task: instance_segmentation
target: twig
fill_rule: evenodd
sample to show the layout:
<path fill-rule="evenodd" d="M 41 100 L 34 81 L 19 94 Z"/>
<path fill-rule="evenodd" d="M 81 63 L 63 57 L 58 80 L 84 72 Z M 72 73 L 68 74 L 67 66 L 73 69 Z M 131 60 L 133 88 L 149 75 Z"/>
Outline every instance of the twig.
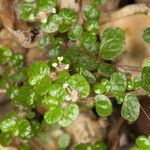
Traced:
<path fill-rule="evenodd" d="M 142 106 L 140 105 L 141 108 L 145 115 L 148 119 L 149 121 L 150 119 L 150 118 Z"/>

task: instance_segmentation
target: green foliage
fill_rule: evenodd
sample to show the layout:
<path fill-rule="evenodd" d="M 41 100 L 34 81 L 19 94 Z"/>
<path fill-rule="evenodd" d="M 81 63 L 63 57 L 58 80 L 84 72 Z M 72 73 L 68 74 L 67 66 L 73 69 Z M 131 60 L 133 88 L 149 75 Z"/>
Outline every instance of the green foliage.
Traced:
<path fill-rule="evenodd" d="M 149 150 L 150 146 L 150 138 L 143 135 L 142 135 L 136 138 L 136 146 L 131 148 L 130 150 Z"/>
<path fill-rule="evenodd" d="M 42 38 L 40 40 L 37 46 L 40 50 L 43 50 L 47 45 L 52 43 L 54 40 L 53 36 L 51 35 L 47 35 Z"/>
<path fill-rule="evenodd" d="M 123 50 L 125 43 L 125 38 L 123 30 L 119 28 L 109 28 L 105 30 L 103 34 L 102 41 L 100 49 L 100 53 L 102 58 L 106 60 L 110 60 L 114 59 L 120 55 L 123 51 Z"/>
<path fill-rule="evenodd" d="M 34 87 L 34 89 L 35 93 L 41 95 L 41 96 L 46 94 L 50 91 L 52 83 L 52 82 L 49 76 L 46 76 L 42 78 Z"/>
<path fill-rule="evenodd" d="M 95 102 L 96 109 L 96 113 L 97 111 L 98 115 L 105 117 L 111 115 L 113 108 L 111 107 L 113 107 L 111 102 L 109 98 L 107 96 L 103 95 L 98 95 L 95 97 L 96 103 Z"/>
<path fill-rule="evenodd" d="M 105 0 L 92 0 L 92 3 L 97 4 L 105 3 L 107 1 Z"/>
<path fill-rule="evenodd" d="M 101 83 L 96 83 L 93 88 L 95 93 L 95 94 L 99 94 L 108 93 L 111 89 L 111 84 L 109 80 L 107 79 L 103 79 L 102 78 Z"/>
<path fill-rule="evenodd" d="M 57 140 L 58 147 L 61 149 L 66 148 L 69 146 L 71 139 L 70 135 L 65 133 L 60 136 L 59 137 Z"/>
<path fill-rule="evenodd" d="M 93 144 L 85 143 L 87 144 L 78 144 L 75 148 L 75 150 L 107 150 L 107 146 L 103 141 L 99 141 Z"/>
<path fill-rule="evenodd" d="M 44 116 L 44 119 L 46 123 L 50 124 L 54 124 L 58 122 L 62 117 L 63 113 L 63 110 L 61 106 L 59 106 L 55 107 L 53 109 L 53 107 L 46 112 Z"/>
<path fill-rule="evenodd" d="M 115 71 L 114 65 L 113 67 L 112 65 L 105 63 L 103 63 L 99 65 L 98 69 L 98 73 L 103 76 L 108 77 L 110 77 Z"/>
<path fill-rule="evenodd" d="M 26 144 L 24 144 L 20 146 L 19 149 L 20 150 L 31 150 L 30 146 Z"/>
<path fill-rule="evenodd" d="M 140 110 L 140 105 L 138 100 L 136 96 L 132 94 L 127 94 L 124 99 L 121 111 L 121 116 L 130 123 L 134 122 L 135 121 L 136 121 L 139 116 Z"/>
<path fill-rule="evenodd" d="M 1 45 L 0 50 L 0 65 L 4 64 L 8 61 L 9 61 L 12 55 L 12 51 L 7 47 L 2 47 Z"/>
<path fill-rule="evenodd" d="M 28 2 L 24 1 L 22 5 L 21 5 L 19 9 L 19 13 L 21 18 L 22 19 L 26 21 L 32 22 L 35 21 L 36 14 L 34 13 L 36 13 L 36 9 L 34 4 L 32 2 Z"/>
<path fill-rule="evenodd" d="M 99 19 L 100 15 L 100 12 L 96 6 L 92 5 L 86 5 L 84 11 L 85 15 L 87 19 Z"/>
<path fill-rule="evenodd" d="M 125 75 L 126 74 L 120 73 L 113 73 L 111 76 L 110 80 L 112 88 L 111 89 L 112 94 L 115 96 L 122 96 L 126 91 L 127 83 L 127 79 Z"/>
<path fill-rule="evenodd" d="M 79 39 L 83 31 L 82 26 L 77 24 L 78 25 L 72 26 L 72 27 L 68 33 L 68 36 L 70 40 L 75 40 Z"/>
<path fill-rule="evenodd" d="M 78 105 L 74 104 L 69 104 L 64 110 L 64 112 L 62 117 L 58 122 L 62 127 L 66 127 L 70 125 L 78 118 L 79 114 L 79 109 Z"/>
<path fill-rule="evenodd" d="M 150 81 L 150 59 L 145 59 L 142 66 L 142 87 L 149 92 L 150 92 L 150 83 L 149 85 Z"/>
<path fill-rule="evenodd" d="M 28 70 L 28 76 L 29 80 L 28 80 L 31 85 L 34 85 L 39 81 L 45 76 L 49 74 L 50 73 L 50 69 L 48 65 L 43 61 L 38 61 L 40 62 L 36 62 L 31 65 L 30 66 Z"/>
<path fill-rule="evenodd" d="M 37 0 L 37 7 L 40 11 L 44 11 L 47 10 L 47 11 L 53 8 L 55 8 L 56 4 L 56 0 L 49 0 L 51 1 L 47 0 Z"/>
<path fill-rule="evenodd" d="M 100 27 L 99 22 L 98 20 L 87 20 L 87 21 L 85 25 L 86 30 L 90 32 L 92 32 L 92 34 L 95 33 L 97 34 L 99 30 Z"/>
<path fill-rule="evenodd" d="M 150 28 L 146 28 L 144 31 L 142 36 L 145 42 L 149 44 L 150 44 Z"/>
<path fill-rule="evenodd" d="M 84 98 L 88 96 L 90 92 L 90 88 L 89 84 L 84 77 L 78 74 L 76 74 L 72 76 L 71 77 L 68 81 L 69 82 L 67 82 L 70 88 L 79 92 L 82 99 L 83 98 Z"/>
<path fill-rule="evenodd" d="M 30 150 L 27 141 L 33 137 L 42 144 L 50 143 L 51 137 L 46 131 L 54 131 L 62 127 L 68 127 L 79 117 L 79 108 L 78 103 L 85 103 L 90 102 L 86 106 L 95 107 L 98 115 L 104 117 L 111 115 L 113 107 L 110 97 L 114 97 L 118 104 L 122 104 L 121 114 L 124 119 L 131 123 L 137 120 L 140 110 L 140 105 L 136 96 L 128 92 L 143 88 L 149 92 L 150 92 L 150 64 L 149 59 L 145 60 L 142 67 L 142 76 L 131 79 L 123 73 L 117 71 L 111 60 L 113 60 L 122 54 L 125 43 L 125 39 L 123 30 L 119 28 L 110 28 L 105 30 L 101 41 L 98 36 L 100 27 L 99 20 L 100 17 L 99 4 L 104 3 L 106 0 L 91 0 L 91 3 L 85 7 L 84 11 L 86 19 L 85 23 L 82 25 L 78 23 L 78 16 L 74 10 L 68 8 L 56 9 L 56 0 L 23 0 L 19 5 L 19 15 L 22 20 L 29 22 L 28 24 L 39 30 L 41 37 L 37 43 L 36 47 L 47 55 L 46 61 L 37 61 L 27 66 L 23 55 L 11 51 L 8 47 L 0 46 L 0 63 L 2 70 L 0 77 L 0 88 L 7 90 L 7 95 L 13 108 L 11 113 L 5 116 L 0 122 L 0 140 L 2 145 L 7 146 L 11 144 L 15 138 L 20 139 L 24 144 L 18 149 L 23 150 Z M 101 141 L 94 144 L 81 144 L 75 147 L 78 150 L 107 150 L 107 145 Z M 62 134 L 56 141 L 59 149 L 67 149 L 70 143 L 70 136 L 67 134 Z M 149 145 L 149 138 L 143 137 L 139 137 L 136 142 L 137 148 L 146 150 Z M 149 27 L 144 31 L 143 36 L 144 40 L 149 44 Z M 42 112 L 38 113 L 42 108 Z"/>

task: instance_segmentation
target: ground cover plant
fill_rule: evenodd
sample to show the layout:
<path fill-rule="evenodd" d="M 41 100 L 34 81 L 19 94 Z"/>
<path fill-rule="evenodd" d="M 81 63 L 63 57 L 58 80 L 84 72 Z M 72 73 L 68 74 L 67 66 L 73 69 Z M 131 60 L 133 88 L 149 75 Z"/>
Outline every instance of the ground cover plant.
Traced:
<path fill-rule="evenodd" d="M 26 65 L 24 56 L 20 53 L 15 52 L 5 45 L 0 45 L 0 64 L 3 70 L 0 80 L 0 88 L 4 90 L 12 106 L 12 110 L 0 120 L 0 143 L 5 146 L 9 146 L 18 138 L 20 142 L 18 150 L 27 150 L 32 149 L 30 142 L 33 138 L 39 138 L 43 141 L 49 140 L 46 137 L 47 127 L 52 128 L 52 126 L 58 128 L 65 128 L 73 124 L 79 116 L 80 112 L 80 105 L 84 105 L 89 109 L 93 109 L 99 117 L 107 117 L 111 116 L 115 108 L 114 103 L 118 105 L 121 109 L 120 116 L 130 124 L 134 123 L 138 119 L 140 112 L 139 93 L 145 95 L 149 96 L 150 92 L 150 59 L 146 58 L 143 62 L 141 70 L 141 76 L 136 76 L 133 78 L 128 74 L 117 70 L 115 65 L 112 62 L 122 54 L 126 43 L 124 30 L 118 27 L 114 28 L 107 28 L 103 33 L 102 40 L 98 37 L 101 26 L 99 20 L 101 16 L 101 12 L 98 8 L 101 4 L 105 3 L 105 0 L 91 0 L 90 4 L 86 5 L 84 9 L 85 21 L 82 25 L 78 20 L 78 15 L 73 9 L 67 8 L 58 9 L 56 6 L 57 0 L 23 0 L 18 6 L 17 10 L 19 18 L 32 26 L 37 25 L 40 35 L 36 43 L 36 49 L 42 53 L 47 53 L 47 59 L 36 61 L 29 65 Z M 109 149 L 109 143 L 102 141 L 98 141 L 95 143 L 89 144 L 81 143 L 73 148 L 77 150 L 104 150 Z M 150 138 L 142 135 L 136 138 L 135 146 L 130 149 L 134 150 L 150 150 Z M 67 149 L 70 143 L 70 135 L 64 134 L 55 141 L 60 149 Z M 143 41 L 150 45 L 150 28 L 146 28 L 142 34 Z"/>

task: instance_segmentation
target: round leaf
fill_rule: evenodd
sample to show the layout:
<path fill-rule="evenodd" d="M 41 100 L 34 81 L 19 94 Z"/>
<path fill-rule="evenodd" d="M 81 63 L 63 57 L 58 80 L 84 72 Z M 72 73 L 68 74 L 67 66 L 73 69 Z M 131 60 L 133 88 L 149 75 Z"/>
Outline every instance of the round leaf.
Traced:
<path fill-rule="evenodd" d="M 113 73 L 111 76 L 110 80 L 111 84 L 111 91 L 114 96 L 121 96 L 125 93 L 127 85 L 127 79 L 125 75 L 126 74 L 120 73 Z"/>
<path fill-rule="evenodd" d="M 92 5 L 86 5 L 84 11 L 86 18 L 91 19 L 99 19 L 100 15 L 100 12 L 96 6 Z"/>
<path fill-rule="evenodd" d="M 67 93 L 66 89 L 63 88 L 63 85 L 57 83 L 53 83 L 55 84 L 52 84 L 49 94 L 54 97 L 56 97 L 59 101 L 60 102 L 67 100 L 66 99 Z"/>
<path fill-rule="evenodd" d="M 37 94 L 41 95 L 41 96 L 49 92 L 51 87 L 52 83 L 50 76 L 46 76 L 42 78 L 34 87 L 34 89 L 36 93 Z"/>
<path fill-rule="evenodd" d="M 82 26 L 77 24 L 78 25 L 73 26 L 68 33 L 68 36 L 70 40 L 75 40 L 79 39 L 80 35 L 81 37 L 82 31 L 83 31 Z"/>
<path fill-rule="evenodd" d="M 128 94 L 124 97 L 126 98 L 124 99 L 121 111 L 121 116 L 130 123 L 134 122 L 135 121 L 136 121 L 139 116 L 140 110 L 140 105 L 138 100 L 136 96 L 132 94 Z"/>
<path fill-rule="evenodd" d="M 76 75 L 71 76 L 69 80 L 68 79 L 68 84 L 70 87 L 71 88 L 79 92 L 80 94 L 81 98 L 84 98 L 88 96 L 90 92 L 90 85 L 89 84 L 84 77 L 78 74 L 74 74 Z"/>
<path fill-rule="evenodd" d="M 150 59 L 145 59 L 145 60 L 142 66 L 142 87 L 149 92 L 150 92 Z"/>
<path fill-rule="evenodd" d="M 109 28 L 105 30 L 103 34 L 102 40 L 100 48 L 100 53 L 102 58 L 106 60 L 110 60 L 114 59 L 122 53 L 124 48 L 125 42 L 125 38 L 123 30 L 119 28 Z"/>
<path fill-rule="evenodd" d="M 44 119 L 46 123 L 50 124 L 54 124 L 60 120 L 63 114 L 63 110 L 61 106 L 58 106 L 52 109 L 49 109 L 44 115 Z"/>
<path fill-rule="evenodd" d="M 34 85 L 44 77 L 44 76 L 49 75 L 50 71 L 50 69 L 48 65 L 43 61 L 40 61 L 36 62 L 30 65 L 28 71 L 28 77 L 29 79 L 28 80 L 31 85 Z"/>
<path fill-rule="evenodd" d="M 150 27 L 148 28 L 146 28 L 143 33 L 143 35 L 142 35 L 145 42 L 149 44 L 150 44 Z"/>
<path fill-rule="evenodd" d="M 139 136 L 136 140 L 136 145 L 143 150 L 148 150 L 150 147 L 150 139 L 149 139 L 144 136 Z"/>
<path fill-rule="evenodd" d="M 64 113 L 61 119 L 61 121 L 60 119 L 58 123 L 63 127 L 66 127 L 70 125 L 78 118 L 79 114 L 79 109 L 78 105 L 74 104 L 71 104 L 69 105 L 65 108 Z"/>
<path fill-rule="evenodd" d="M 95 102 L 96 109 L 96 113 L 97 111 L 98 115 L 105 117 L 111 115 L 113 109 L 112 104 L 110 100 L 107 96 L 103 95 L 98 95 L 95 97 L 96 103 Z"/>
<path fill-rule="evenodd" d="M 67 148 L 69 145 L 71 138 L 69 134 L 63 134 L 58 138 L 57 143 L 60 149 L 63 148 Z"/>

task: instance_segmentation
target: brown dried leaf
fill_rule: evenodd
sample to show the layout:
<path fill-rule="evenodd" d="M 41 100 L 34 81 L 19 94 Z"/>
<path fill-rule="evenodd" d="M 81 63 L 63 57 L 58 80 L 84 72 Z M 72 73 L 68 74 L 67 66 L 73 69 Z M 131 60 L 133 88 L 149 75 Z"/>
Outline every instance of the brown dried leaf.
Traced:
<path fill-rule="evenodd" d="M 13 29 L 15 17 L 14 15 L 14 11 L 12 5 L 12 0 L 0 0 L 0 17 L 1 21 L 5 27 L 9 27 L 9 28 Z"/>

